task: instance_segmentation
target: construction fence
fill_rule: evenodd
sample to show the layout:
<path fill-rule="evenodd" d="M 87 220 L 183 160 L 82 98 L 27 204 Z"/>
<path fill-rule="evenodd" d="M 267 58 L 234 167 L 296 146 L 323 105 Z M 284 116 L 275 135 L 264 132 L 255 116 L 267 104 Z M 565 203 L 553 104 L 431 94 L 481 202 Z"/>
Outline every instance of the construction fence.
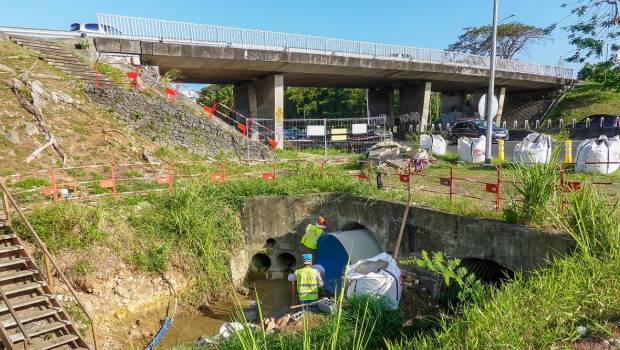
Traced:
<path fill-rule="evenodd" d="M 55 168 L 10 175 L 3 179 L 12 194 L 22 206 L 38 203 L 63 200 L 89 201 L 104 197 L 118 198 L 122 196 L 136 195 L 158 192 L 171 192 L 175 190 L 175 185 L 187 180 L 198 179 L 216 184 L 247 178 L 252 178 L 267 182 L 295 174 L 305 173 L 308 169 L 299 166 L 313 166 L 326 176 L 350 176 L 375 189 L 383 191 L 394 191 L 407 194 L 425 193 L 433 197 L 443 197 L 451 202 L 458 198 L 464 198 L 478 202 L 480 207 L 499 212 L 508 202 L 520 200 L 515 188 L 519 183 L 508 169 L 509 163 L 484 170 L 473 164 L 452 163 L 436 166 L 426 166 L 420 161 L 404 161 L 399 168 L 392 168 L 366 161 L 361 161 L 353 157 L 309 160 L 293 159 L 224 161 L 208 160 L 153 164 L 141 162 L 132 163 Z M 565 164 L 557 167 L 558 177 L 557 189 L 560 195 L 580 190 L 585 182 L 598 187 L 610 205 L 615 204 L 620 196 L 620 181 L 608 176 L 587 176 L 569 171 L 574 164 Z"/>
<path fill-rule="evenodd" d="M 284 149 L 322 149 L 325 155 L 329 148 L 345 150 L 358 153 L 363 152 L 375 144 L 382 141 L 392 139 L 392 135 L 387 125 L 387 117 L 367 117 L 362 118 L 333 118 L 311 119 L 284 119 Z M 270 129 L 274 129 L 274 119 L 255 119 L 251 121 L 256 121 Z"/>

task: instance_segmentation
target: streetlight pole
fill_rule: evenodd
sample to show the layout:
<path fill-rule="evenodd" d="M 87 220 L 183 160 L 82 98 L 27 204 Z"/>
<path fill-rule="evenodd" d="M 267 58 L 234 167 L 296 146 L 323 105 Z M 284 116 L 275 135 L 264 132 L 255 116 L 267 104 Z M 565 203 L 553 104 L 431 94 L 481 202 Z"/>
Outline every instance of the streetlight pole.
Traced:
<path fill-rule="evenodd" d="M 492 155 L 492 139 L 493 119 L 494 117 L 491 110 L 493 105 L 495 84 L 495 69 L 496 57 L 497 35 L 497 26 L 498 4 L 499 0 L 494 0 L 493 11 L 492 45 L 490 61 L 489 83 L 486 101 L 486 106 L 485 110 L 487 122 L 486 138 L 485 161 L 485 165 L 491 165 Z"/>

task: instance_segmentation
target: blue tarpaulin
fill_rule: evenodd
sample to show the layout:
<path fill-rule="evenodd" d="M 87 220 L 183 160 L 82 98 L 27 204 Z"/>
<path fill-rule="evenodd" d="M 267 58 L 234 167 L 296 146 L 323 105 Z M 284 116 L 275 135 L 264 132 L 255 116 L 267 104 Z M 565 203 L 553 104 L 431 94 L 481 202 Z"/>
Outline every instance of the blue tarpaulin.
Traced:
<path fill-rule="evenodd" d="M 321 236 L 318 242 L 317 249 L 317 253 L 318 257 L 316 263 L 323 266 L 325 269 L 324 288 L 332 294 L 342 285 L 342 281 L 345 268 L 348 264 L 354 263 L 361 259 L 366 259 L 374 257 L 383 251 L 372 234 L 366 230 L 354 230 L 350 231 L 346 231 L 327 233 Z"/>

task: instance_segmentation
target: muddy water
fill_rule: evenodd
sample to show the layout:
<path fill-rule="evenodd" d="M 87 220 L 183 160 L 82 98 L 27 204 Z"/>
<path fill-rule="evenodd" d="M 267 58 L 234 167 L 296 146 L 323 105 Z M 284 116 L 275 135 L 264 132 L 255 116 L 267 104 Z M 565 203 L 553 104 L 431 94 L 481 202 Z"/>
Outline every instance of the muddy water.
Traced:
<path fill-rule="evenodd" d="M 203 307 L 198 312 L 176 318 L 171 325 L 159 345 L 160 348 L 167 349 L 175 345 L 192 343 L 199 337 L 204 335 L 207 336 L 218 334 L 221 326 L 224 322 L 230 321 L 235 310 L 235 301 L 231 300 Z M 252 290 L 251 296 L 243 297 L 239 297 L 240 302 L 243 307 L 247 306 L 250 299 L 255 299 L 254 291 L 254 287 L 261 301 L 263 317 L 277 317 L 287 312 L 291 299 L 290 281 L 282 280 L 268 280 L 260 279 L 249 284 Z"/>

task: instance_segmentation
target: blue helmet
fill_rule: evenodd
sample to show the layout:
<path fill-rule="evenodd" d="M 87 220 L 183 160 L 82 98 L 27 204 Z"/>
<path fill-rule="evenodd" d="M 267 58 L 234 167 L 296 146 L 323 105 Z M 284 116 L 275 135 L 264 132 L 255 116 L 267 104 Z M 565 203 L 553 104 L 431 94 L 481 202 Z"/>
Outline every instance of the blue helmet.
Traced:
<path fill-rule="evenodd" d="M 303 253 L 302 258 L 303 262 L 312 262 L 313 257 L 312 254 L 308 253 L 304 254 Z"/>

